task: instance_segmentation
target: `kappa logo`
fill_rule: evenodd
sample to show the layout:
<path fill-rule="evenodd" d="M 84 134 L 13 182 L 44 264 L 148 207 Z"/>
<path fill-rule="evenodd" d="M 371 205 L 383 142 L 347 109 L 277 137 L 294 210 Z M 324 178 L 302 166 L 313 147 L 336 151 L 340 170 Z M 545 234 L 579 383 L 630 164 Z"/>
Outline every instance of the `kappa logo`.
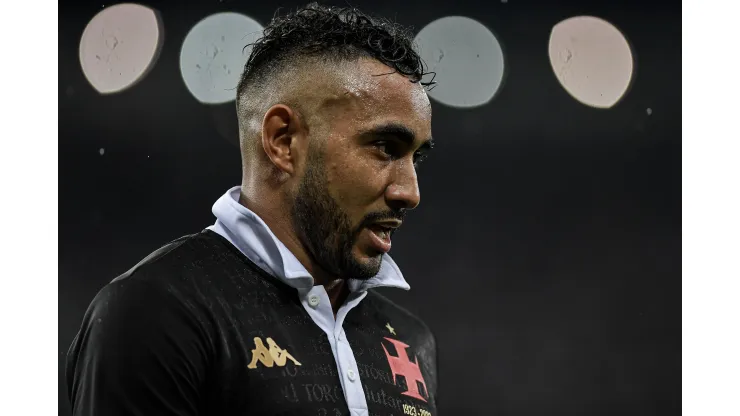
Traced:
<path fill-rule="evenodd" d="M 291 354 L 277 345 L 272 338 L 265 338 L 270 349 L 266 348 L 260 337 L 254 337 L 255 347 L 252 351 L 252 358 L 250 363 L 248 366 L 249 369 L 256 369 L 258 361 L 267 367 L 273 367 L 274 364 L 280 367 L 285 366 L 288 359 L 292 361 L 297 366 L 301 366 L 301 363 L 296 360 Z"/>
<path fill-rule="evenodd" d="M 382 345 L 389 363 L 392 373 L 394 382 L 397 386 L 397 376 L 400 375 L 405 378 L 408 390 L 401 394 L 418 399 L 425 402 L 428 401 L 422 396 L 417 384 L 417 381 L 421 383 L 428 397 L 428 390 L 418 364 L 418 359 L 414 358 L 416 362 L 412 362 L 409 358 L 406 349 L 410 346 L 402 342 L 388 337 L 383 338 L 394 345 L 398 356 L 392 356 L 388 351 L 384 345 Z"/>

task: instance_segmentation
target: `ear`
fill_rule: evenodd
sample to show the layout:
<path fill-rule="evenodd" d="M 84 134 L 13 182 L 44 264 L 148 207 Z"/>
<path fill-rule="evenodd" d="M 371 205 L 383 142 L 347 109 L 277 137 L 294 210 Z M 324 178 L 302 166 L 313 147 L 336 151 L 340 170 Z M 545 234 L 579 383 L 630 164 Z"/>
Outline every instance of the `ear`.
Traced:
<path fill-rule="evenodd" d="M 262 146 L 266 155 L 277 169 L 282 173 L 294 175 L 301 162 L 300 159 L 305 153 L 306 134 L 299 112 L 284 104 L 276 104 L 268 109 L 264 116 L 262 124 Z"/>

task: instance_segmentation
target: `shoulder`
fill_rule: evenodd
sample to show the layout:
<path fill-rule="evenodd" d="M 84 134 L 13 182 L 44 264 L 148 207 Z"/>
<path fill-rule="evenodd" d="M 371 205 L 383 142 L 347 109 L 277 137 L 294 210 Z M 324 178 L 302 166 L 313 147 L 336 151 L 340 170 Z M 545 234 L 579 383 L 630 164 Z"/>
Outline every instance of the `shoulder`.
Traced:
<path fill-rule="evenodd" d="M 212 333 L 230 325 L 232 313 L 236 308 L 243 314 L 264 314 L 263 306 L 291 292 L 281 290 L 269 275 L 248 259 L 223 237 L 210 230 L 205 230 L 200 233 L 184 236 L 164 245 L 108 284 L 115 290 L 120 286 L 133 282 L 147 287 L 166 302 L 167 307 L 175 308 L 190 315 L 192 321 L 198 322 Z M 128 296 L 120 301 L 136 303 L 136 296 Z"/>
<path fill-rule="evenodd" d="M 180 302 L 174 297 L 143 280 L 129 277 L 115 280 L 102 288 L 91 302 L 83 318 L 80 328 L 68 350 L 65 370 L 70 401 L 76 412 L 86 411 L 104 414 L 122 414 L 123 409 L 142 409 L 133 413 L 162 414 L 160 407 L 168 399 L 178 407 L 177 414 L 194 414 L 195 402 L 199 393 L 192 387 L 202 384 L 209 364 L 215 355 L 214 337 L 188 305 Z"/>
<path fill-rule="evenodd" d="M 218 279 L 222 275 L 236 275 L 243 280 L 249 280 L 251 276 L 249 264 L 245 268 L 245 262 L 238 250 L 219 235 L 209 230 L 204 230 L 198 233 L 183 236 L 164 245 L 148 255 L 124 273 L 112 280 L 110 284 L 138 281 L 150 286 L 179 297 L 188 296 L 196 296 L 211 292 L 215 280 L 224 285 L 223 279 Z"/>
<path fill-rule="evenodd" d="M 84 345 L 96 345 L 104 349 L 118 350 L 128 342 L 128 350 L 136 349 L 132 343 L 145 338 L 152 342 L 159 342 L 164 346 L 167 342 L 162 337 L 183 340 L 198 340 L 198 344 L 209 343 L 212 312 L 204 305 L 200 280 L 209 273 L 199 270 L 199 264 L 204 265 L 209 257 L 225 255 L 219 251 L 218 242 L 211 236 L 202 232 L 184 236 L 164 245 L 147 256 L 130 269 L 102 287 L 93 298 L 86 311 L 78 337 L 75 342 L 80 349 Z"/>
<path fill-rule="evenodd" d="M 161 276 L 161 272 L 173 272 L 197 269 L 200 266 L 204 265 L 207 260 L 226 259 L 233 256 L 233 252 L 220 240 L 218 235 L 207 230 L 197 233 L 183 236 L 164 245 L 148 255 L 126 272 L 112 281 L 124 280 L 135 274 L 138 280 L 150 280 L 153 274 Z"/>

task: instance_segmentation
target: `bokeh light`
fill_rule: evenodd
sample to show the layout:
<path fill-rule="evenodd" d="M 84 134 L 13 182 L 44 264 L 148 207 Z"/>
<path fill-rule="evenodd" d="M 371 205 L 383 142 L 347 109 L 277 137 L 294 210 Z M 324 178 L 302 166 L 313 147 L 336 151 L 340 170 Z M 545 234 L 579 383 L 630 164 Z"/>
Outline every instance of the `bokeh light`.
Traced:
<path fill-rule="evenodd" d="M 469 108 L 486 104 L 493 98 L 501 85 L 504 73 L 504 55 L 500 44 L 491 31 L 479 22 L 468 17 L 456 16 L 449 16 L 431 22 L 421 30 L 415 38 L 421 57 L 428 66 L 428 70 L 436 72 L 437 85 L 429 91 L 429 96 L 441 103 L 452 107 Z"/>
<path fill-rule="evenodd" d="M 80 42 L 79 57 L 83 72 L 90 83 L 99 93 L 106 94 L 120 92 L 131 87 L 141 80 L 155 64 L 162 46 L 163 30 L 159 17 L 154 10 L 138 4 L 124 3 L 106 8 L 100 12 L 89 22 L 84 31 Z"/>
<path fill-rule="evenodd" d="M 190 30 L 183 43 L 180 56 L 180 67 L 183 79 L 191 94 L 200 102 L 206 104 L 220 104 L 235 100 L 238 81 L 252 48 L 246 46 L 261 37 L 263 26 L 253 19 L 238 13 L 226 12 L 212 15 L 200 21 Z"/>
<path fill-rule="evenodd" d="M 558 80 L 567 92 L 582 104 L 598 108 L 609 108 L 615 105 L 625 94 L 630 84 L 633 73 L 633 56 L 629 45 L 623 34 L 610 23 L 600 18 L 588 16 L 580 16 L 564 20 L 553 27 L 549 42 L 549 54 L 551 65 Z"/>

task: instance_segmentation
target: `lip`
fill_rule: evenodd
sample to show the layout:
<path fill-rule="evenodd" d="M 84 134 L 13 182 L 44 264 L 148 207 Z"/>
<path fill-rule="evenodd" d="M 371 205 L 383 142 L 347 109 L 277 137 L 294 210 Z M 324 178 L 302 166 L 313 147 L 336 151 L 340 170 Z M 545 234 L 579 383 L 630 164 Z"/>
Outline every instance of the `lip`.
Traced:
<path fill-rule="evenodd" d="M 388 253 L 391 248 L 391 241 L 390 236 L 386 239 L 381 238 L 372 230 L 372 226 L 367 227 L 362 231 L 367 233 L 372 247 L 378 251 L 384 253 Z M 393 228 L 391 227 L 386 227 L 384 224 L 383 227 L 388 228 Z M 376 226 L 380 224 L 372 224 Z"/>
<path fill-rule="evenodd" d="M 386 228 L 392 229 L 396 229 L 400 227 L 402 225 L 402 221 L 398 220 L 393 220 L 389 221 L 382 221 L 371 224 L 371 226 L 380 226 Z"/>

